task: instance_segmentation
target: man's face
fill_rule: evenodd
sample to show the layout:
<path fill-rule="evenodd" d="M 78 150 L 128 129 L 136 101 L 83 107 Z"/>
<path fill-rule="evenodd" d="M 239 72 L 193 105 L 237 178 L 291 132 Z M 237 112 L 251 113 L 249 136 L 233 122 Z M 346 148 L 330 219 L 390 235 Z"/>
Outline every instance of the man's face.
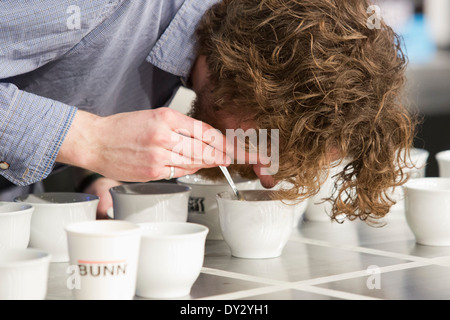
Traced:
<path fill-rule="evenodd" d="M 189 115 L 196 119 L 204 122 L 219 130 L 225 135 L 227 129 L 231 129 L 235 130 L 240 128 L 245 131 L 252 128 L 251 121 L 239 122 L 233 115 L 218 109 L 210 98 L 211 86 L 208 80 L 208 69 L 205 57 L 200 55 L 195 64 L 192 73 L 192 81 L 193 89 L 196 93 L 196 97 Z M 273 177 L 269 175 L 263 175 L 261 171 L 265 166 L 258 162 L 256 164 L 231 164 L 229 168 L 230 172 L 238 174 L 245 178 L 254 179 L 259 178 L 263 186 L 267 188 L 273 187 L 276 183 Z M 222 178 L 224 174 L 217 168 L 202 170 L 202 174 L 206 177 L 213 179 Z M 253 163 L 255 162 L 246 162 Z"/>

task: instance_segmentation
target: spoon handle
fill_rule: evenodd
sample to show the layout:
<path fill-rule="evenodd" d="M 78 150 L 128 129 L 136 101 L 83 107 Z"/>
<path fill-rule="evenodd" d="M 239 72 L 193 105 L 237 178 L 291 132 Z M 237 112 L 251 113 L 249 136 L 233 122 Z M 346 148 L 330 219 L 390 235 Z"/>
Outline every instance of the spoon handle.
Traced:
<path fill-rule="evenodd" d="M 239 200 L 243 200 L 243 199 L 233 181 L 226 167 L 223 166 L 219 166 L 219 167 L 222 171 L 226 179 L 233 190 L 233 191 Z"/>

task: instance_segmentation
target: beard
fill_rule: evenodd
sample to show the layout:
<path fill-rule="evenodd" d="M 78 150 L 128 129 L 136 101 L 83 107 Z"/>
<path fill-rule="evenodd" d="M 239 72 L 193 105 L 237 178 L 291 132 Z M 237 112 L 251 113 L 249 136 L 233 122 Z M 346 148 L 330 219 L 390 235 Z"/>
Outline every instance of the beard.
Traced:
<path fill-rule="evenodd" d="M 259 180 L 258 176 L 254 172 L 251 166 L 247 165 L 232 164 L 227 167 L 229 172 L 232 177 L 240 177 L 244 179 L 253 180 Z M 201 178 L 212 181 L 216 182 L 217 181 L 225 181 L 224 176 L 222 172 L 217 166 L 213 168 L 208 168 L 200 169 L 197 173 Z"/>
<path fill-rule="evenodd" d="M 217 129 L 224 134 L 227 129 L 236 129 L 234 128 L 227 128 L 227 119 L 230 119 L 230 115 L 228 115 L 218 106 L 211 100 L 210 88 L 202 88 L 196 95 L 196 97 L 193 102 L 190 110 L 187 115 L 197 120 L 204 122 Z M 245 179 L 254 180 L 258 179 L 258 177 L 253 170 L 252 166 L 247 164 L 235 164 L 233 163 L 227 167 L 231 176 L 238 176 Z M 202 178 L 213 181 L 219 181 L 224 180 L 223 174 L 219 167 L 212 168 L 205 168 L 198 171 L 197 174 Z"/>

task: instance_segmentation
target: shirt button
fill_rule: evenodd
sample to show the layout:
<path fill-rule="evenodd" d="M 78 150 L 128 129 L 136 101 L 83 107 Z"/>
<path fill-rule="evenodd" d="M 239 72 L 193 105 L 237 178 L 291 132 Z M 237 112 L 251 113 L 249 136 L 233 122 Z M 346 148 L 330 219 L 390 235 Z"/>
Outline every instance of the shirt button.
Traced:
<path fill-rule="evenodd" d="M 1 170 L 5 170 L 9 169 L 10 165 L 6 162 L 2 161 L 0 163 L 0 168 Z"/>

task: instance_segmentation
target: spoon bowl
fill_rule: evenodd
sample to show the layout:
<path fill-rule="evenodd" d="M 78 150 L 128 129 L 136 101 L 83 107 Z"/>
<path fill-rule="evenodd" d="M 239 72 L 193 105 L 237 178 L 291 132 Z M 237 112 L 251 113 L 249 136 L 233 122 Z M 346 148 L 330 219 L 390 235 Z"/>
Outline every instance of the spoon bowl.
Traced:
<path fill-rule="evenodd" d="M 241 193 L 239 193 L 239 192 L 231 177 L 227 168 L 223 166 L 219 166 L 229 184 L 232 189 L 238 200 L 244 201 L 245 199 Z"/>

